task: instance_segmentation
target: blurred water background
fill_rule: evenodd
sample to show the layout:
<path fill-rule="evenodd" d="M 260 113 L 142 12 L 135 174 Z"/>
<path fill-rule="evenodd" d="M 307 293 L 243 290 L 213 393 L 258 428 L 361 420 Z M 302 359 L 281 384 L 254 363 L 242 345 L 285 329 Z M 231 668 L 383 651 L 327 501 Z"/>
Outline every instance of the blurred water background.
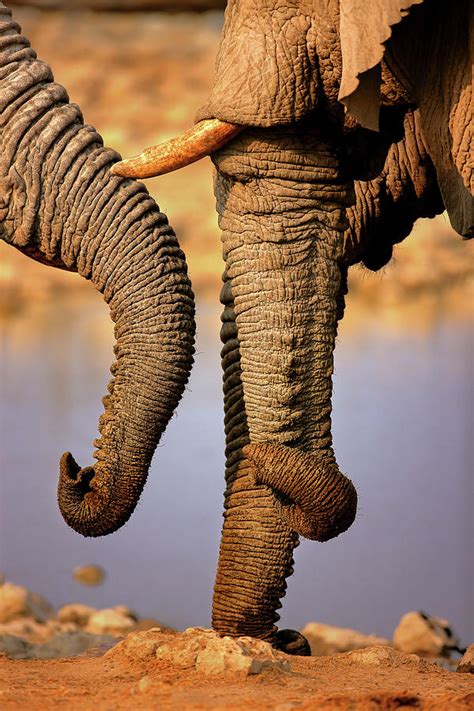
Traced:
<path fill-rule="evenodd" d="M 68 448 L 83 465 L 91 463 L 92 444 L 113 357 L 112 324 L 99 294 L 79 277 L 37 264 L 4 245 L 0 245 L 0 389 L 0 568 L 8 578 L 48 597 L 55 605 L 77 601 L 101 607 L 122 603 L 174 626 L 208 625 L 221 524 L 224 459 L 223 418 L 219 356 L 219 281 L 222 267 L 209 160 L 147 183 L 174 226 L 187 256 L 198 304 L 198 336 L 196 361 L 189 387 L 156 453 L 143 498 L 129 523 L 111 538 L 85 540 L 66 527 L 56 506 L 56 490 L 59 455 Z M 415 608 L 448 618 L 465 643 L 474 639 L 473 501 L 473 245 L 460 242 L 444 216 L 431 221 L 420 221 L 383 273 L 374 275 L 358 267 L 352 270 L 346 314 L 339 333 L 336 360 L 333 429 L 339 464 L 355 481 L 361 501 L 358 520 L 346 535 L 324 545 L 305 542 L 296 550 L 296 564 L 282 612 L 282 625 L 298 628 L 311 619 L 390 636 L 401 614 Z M 223 14 L 216 11 L 199 14 L 51 12 L 19 8 L 15 13 L 40 57 L 46 61 L 108 143 L 127 156 L 188 127 L 209 88 Z M 72 580 L 72 568 L 89 562 L 103 566 L 108 574 L 102 587 L 85 589 Z"/>

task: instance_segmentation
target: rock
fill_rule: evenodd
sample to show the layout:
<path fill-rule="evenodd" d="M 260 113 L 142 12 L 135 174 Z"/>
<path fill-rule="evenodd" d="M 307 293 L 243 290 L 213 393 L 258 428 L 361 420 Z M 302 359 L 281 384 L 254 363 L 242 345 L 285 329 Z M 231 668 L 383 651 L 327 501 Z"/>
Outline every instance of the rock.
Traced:
<path fill-rule="evenodd" d="M 222 637 L 212 630 L 200 628 L 190 628 L 181 633 L 155 628 L 144 632 L 132 633 L 108 652 L 107 656 L 125 655 L 133 659 L 157 658 L 184 669 L 196 669 L 210 675 L 231 672 L 246 676 L 260 673 L 266 669 L 275 669 L 283 671 L 291 671 L 289 657 L 274 649 L 268 642 L 248 637 L 234 638 Z"/>
<path fill-rule="evenodd" d="M 2 586 L 5 582 L 5 576 L 1 571 L 0 573 L 0 586 Z"/>
<path fill-rule="evenodd" d="M 142 693 L 146 692 L 150 687 L 151 685 L 151 680 L 149 676 L 143 676 L 138 683 L 138 691 Z"/>
<path fill-rule="evenodd" d="M 390 646 L 390 640 L 372 635 L 366 635 L 348 628 L 342 628 L 330 625 L 314 622 L 310 622 L 300 631 L 307 639 L 310 645 L 312 656 L 327 656 L 335 654 L 377 645 Z"/>
<path fill-rule="evenodd" d="M 198 653 L 196 660 L 196 669 L 200 670 L 207 674 L 219 674 L 225 672 L 236 672 L 246 676 L 260 673 L 267 669 L 278 669 L 282 671 L 290 671 L 291 667 L 286 655 L 277 651 L 267 642 L 249 637 L 242 637 L 235 639 L 228 637 L 221 638 L 216 635 L 207 642 L 204 649 Z"/>
<path fill-rule="evenodd" d="M 382 666 L 392 666 L 407 665 L 413 667 L 418 668 L 423 661 L 416 654 L 405 654 L 393 648 L 385 646 L 375 646 L 361 649 L 349 652 L 344 655 L 347 660 L 355 664 Z"/>
<path fill-rule="evenodd" d="M 86 632 L 97 634 L 106 634 L 117 637 L 126 636 L 134 627 L 134 620 L 118 612 L 114 609 L 105 609 L 94 612 L 90 617 L 85 628 Z"/>
<path fill-rule="evenodd" d="M 115 643 L 115 639 L 112 635 L 96 634 L 90 634 L 80 630 L 65 632 L 58 634 L 45 644 L 39 645 L 32 645 L 29 658 L 46 659 L 75 657 L 89 650 L 99 647 L 107 649 Z"/>
<path fill-rule="evenodd" d="M 8 634 L 0 634 L 0 652 L 13 659 L 25 658 L 31 646 L 31 644 L 22 638 Z"/>
<path fill-rule="evenodd" d="M 164 637 L 162 630 L 158 627 L 141 632 L 135 632 L 127 635 L 125 639 L 113 647 L 108 654 L 114 655 L 117 653 L 123 653 L 127 656 L 134 659 L 144 659 L 148 657 L 155 657 L 157 649 Z"/>
<path fill-rule="evenodd" d="M 94 635 L 76 630 L 57 634 L 47 642 L 40 644 L 35 644 L 13 635 L 0 635 L 0 652 L 4 652 L 10 659 L 49 659 L 75 657 L 89 650 L 99 647 L 108 649 L 116 641 L 113 637 L 105 635 Z"/>
<path fill-rule="evenodd" d="M 463 656 L 459 661 L 457 668 L 457 672 L 474 674 L 474 643 L 467 648 L 467 649 Z"/>
<path fill-rule="evenodd" d="M 87 565 L 85 566 L 79 566 L 74 569 L 73 573 L 73 577 L 76 582 L 83 585 L 92 586 L 98 586 L 104 581 L 106 574 L 104 569 L 97 565 Z"/>
<path fill-rule="evenodd" d="M 393 634 L 393 641 L 398 650 L 411 654 L 412 653 L 430 657 L 447 656 L 454 650 L 459 650 L 459 642 L 453 633 L 447 621 L 441 618 L 430 616 L 425 613 L 412 611 L 403 616 Z"/>
<path fill-rule="evenodd" d="M 20 637 L 28 642 L 37 643 L 42 643 L 47 641 L 60 631 L 65 631 L 68 627 L 73 628 L 71 625 L 62 625 L 58 620 L 49 620 L 45 622 L 37 622 L 33 619 L 29 617 L 22 617 L 12 620 L 7 623 L 0 624 L 0 634 L 12 635 L 16 637 Z"/>
<path fill-rule="evenodd" d="M 58 620 L 62 623 L 70 623 L 77 626 L 82 627 L 86 625 L 93 614 L 98 611 L 94 608 L 83 604 L 76 603 L 78 604 L 69 604 L 59 608 L 57 614 Z"/>
<path fill-rule="evenodd" d="M 176 631 L 176 629 L 164 624 L 160 621 L 153 618 L 141 618 L 136 621 L 135 627 L 135 631 L 140 632 L 149 630 L 153 628 L 160 628 L 161 630 L 165 630 Z"/>
<path fill-rule="evenodd" d="M 130 608 L 126 605 L 117 605 L 112 608 L 112 609 L 122 616 L 127 617 L 135 622 L 139 619 L 136 613 Z"/>
<path fill-rule="evenodd" d="M 9 582 L 5 582 L 0 588 L 0 623 L 5 623 L 20 617 L 30 617 L 39 622 L 45 621 L 51 617 L 53 613 L 53 609 L 47 600 L 21 586 L 16 586 Z"/>

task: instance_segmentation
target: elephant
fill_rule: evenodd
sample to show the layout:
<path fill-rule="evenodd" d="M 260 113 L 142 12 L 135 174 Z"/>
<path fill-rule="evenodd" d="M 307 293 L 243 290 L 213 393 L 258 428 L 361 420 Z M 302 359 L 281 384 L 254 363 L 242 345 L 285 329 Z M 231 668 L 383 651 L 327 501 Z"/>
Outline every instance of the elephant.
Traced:
<path fill-rule="evenodd" d="M 100 437 L 95 442 L 95 465 L 81 468 L 68 451 L 61 459 L 58 492 L 59 507 L 68 525 L 85 536 L 101 536 L 116 530 L 128 520 L 140 497 L 155 448 L 184 390 L 194 357 L 194 299 L 184 257 L 171 226 L 143 185 L 129 179 L 111 176 L 110 168 L 121 156 L 103 146 L 101 137 L 91 126 L 85 125 L 78 105 L 70 103 L 65 89 L 54 81 L 50 68 L 39 60 L 4 4 L 0 4 L 0 237 L 27 256 L 49 265 L 78 273 L 102 293 L 115 324 L 115 360 L 99 426 Z"/>
<path fill-rule="evenodd" d="M 432 217 L 447 210 L 454 229 L 466 239 L 473 236 L 471 95 L 472 83 L 468 33 L 472 23 L 472 4 L 458 0 L 448 3 L 437 0 L 334 0 L 228 0 L 212 93 L 196 115 L 196 124 L 182 136 L 113 166 L 112 173 L 137 178 L 161 175 L 210 154 L 215 167 L 215 191 L 225 266 L 221 301 L 224 306 L 221 331 L 226 443 L 225 513 L 213 604 L 213 626 L 221 635 L 248 635 L 264 639 L 288 653 L 309 654 L 308 643 L 297 631 L 277 629 L 278 613 L 300 536 L 325 542 L 348 529 L 356 517 L 357 495 L 353 483 L 339 470 L 332 444 L 331 417 L 333 358 L 338 322 L 343 317 L 349 267 L 359 262 L 376 271 L 390 261 L 393 245 L 407 237 L 417 217 Z"/>

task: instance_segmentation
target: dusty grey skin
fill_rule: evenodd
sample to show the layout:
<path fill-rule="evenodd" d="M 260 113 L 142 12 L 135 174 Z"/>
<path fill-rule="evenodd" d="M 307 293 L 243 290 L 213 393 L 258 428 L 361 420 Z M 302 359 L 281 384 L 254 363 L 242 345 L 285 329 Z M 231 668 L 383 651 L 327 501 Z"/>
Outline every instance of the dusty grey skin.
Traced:
<path fill-rule="evenodd" d="M 62 514 L 70 526 L 87 537 L 110 533 L 124 524 L 134 510 L 143 487 L 155 447 L 182 394 L 192 365 L 194 322 L 194 302 L 183 255 L 170 225 L 142 184 L 110 175 L 110 167 L 120 156 L 103 146 L 101 138 L 91 126 L 84 126 L 79 107 L 69 103 L 66 90 L 54 82 L 49 66 L 39 61 L 5 6 L 0 2 L 0 234 L 4 240 L 26 254 L 48 264 L 79 272 L 103 294 L 115 323 L 115 355 L 108 395 L 103 399 L 105 410 L 99 421 L 100 438 L 96 441 L 95 466 L 81 469 L 68 452 L 61 459 L 58 499 Z"/>
<path fill-rule="evenodd" d="M 355 519 L 357 497 L 353 485 L 338 469 L 332 447 L 331 414 L 333 355 L 338 319 L 343 316 L 348 266 L 361 261 L 373 271 L 389 262 L 393 245 L 408 235 L 417 217 L 432 217 L 447 208 L 456 229 L 466 237 L 472 236 L 469 149 L 468 4 L 428 2 L 412 11 L 395 30 L 382 61 L 378 133 L 368 130 L 346 113 L 338 98 L 342 69 L 337 1 L 288 0 L 277 3 L 261 0 L 229 0 L 213 93 L 198 115 L 199 120 L 216 118 L 248 128 L 212 157 L 217 169 L 215 188 L 226 266 L 222 296 L 224 308 L 222 327 L 227 467 L 226 471 L 225 516 L 213 606 L 213 625 L 221 634 L 258 636 L 291 653 L 309 653 L 304 639 L 290 631 L 276 631 L 277 613 L 293 563 L 292 554 L 300 535 L 324 541 L 345 531 Z"/>

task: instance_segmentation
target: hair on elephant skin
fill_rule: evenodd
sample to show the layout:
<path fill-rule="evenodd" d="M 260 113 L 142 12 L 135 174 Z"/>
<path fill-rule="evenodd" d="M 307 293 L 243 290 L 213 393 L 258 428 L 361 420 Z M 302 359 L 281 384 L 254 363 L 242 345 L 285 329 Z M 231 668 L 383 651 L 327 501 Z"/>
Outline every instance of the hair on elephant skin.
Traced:
<path fill-rule="evenodd" d="M 58 498 L 61 511 L 68 525 L 86 536 L 98 536 L 114 531 L 126 522 L 137 504 L 156 445 L 182 394 L 193 361 L 194 303 L 184 258 L 170 225 L 142 184 L 110 174 L 110 166 L 120 158 L 114 151 L 104 148 L 99 134 L 90 126 L 84 125 L 79 107 L 70 103 L 65 89 L 54 82 L 50 68 L 38 59 L 7 8 L 0 2 L 0 237 L 22 252 L 45 263 L 77 272 L 101 291 L 115 323 L 115 360 L 99 426 L 100 436 L 94 454 L 96 464 L 81 469 L 69 452 L 61 458 Z"/>
<path fill-rule="evenodd" d="M 226 447 L 225 513 L 213 606 L 213 625 L 220 634 L 257 636 L 290 653 L 308 654 L 308 643 L 297 632 L 277 629 L 278 613 L 300 535 L 323 542 L 347 530 L 356 517 L 357 489 L 338 466 L 332 444 L 331 413 L 333 358 L 338 322 L 343 316 L 349 266 L 359 262 L 376 271 L 390 260 L 393 245 L 408 235 L 417 217 L 431 217 L 447 209 L 455 229 L 466 238 L 473 235 L 471 140 L 469 33 L 472 22 L 472 6 L 460 0 L 448 4 L 435 0 L 373 0 L 368 13 L 366 0 L 228 0 L 213 90 L 197 116 L 197 125 L 180 138 L 110 167 L 112 175 L 147 177 L 173 170 L 209 154 L 216 166 L 215 189 L 225 268 L 221 297 Z M 87 249 L 79 264 L 91 268 Z M 89 487 L 89 475 L 82 474 L 80 486 Z M 115 184 L 100 174 L 109 191 Z M 57 257 L 59 252 L 49 248 L 48 257 Z"/>

